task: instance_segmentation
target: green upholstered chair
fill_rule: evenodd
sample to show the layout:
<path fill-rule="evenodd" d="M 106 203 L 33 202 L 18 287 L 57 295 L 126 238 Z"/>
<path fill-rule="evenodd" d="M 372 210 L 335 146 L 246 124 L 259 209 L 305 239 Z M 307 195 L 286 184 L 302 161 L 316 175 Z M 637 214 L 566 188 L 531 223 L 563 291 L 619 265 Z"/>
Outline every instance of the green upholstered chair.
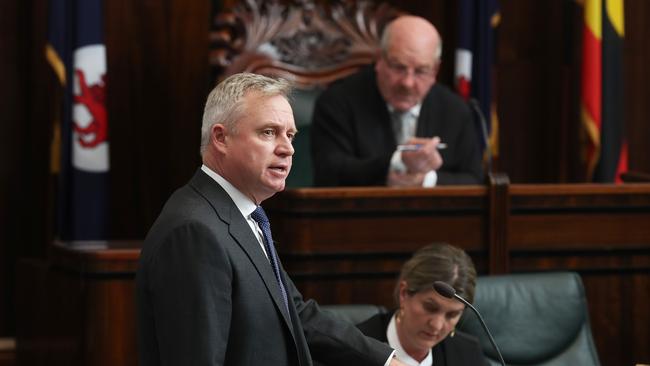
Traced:
<path fill-rule="evenodd" d="M 512 366 L 521 365 L 549 366 L 572 365 L 600 365 L 598 355 L 592 338 L 585 292 L 579 275 L 574 272 L 518 274 L 479 277 L 476 290 L 474 305 L 481 313 L 503 355 L 507 364 Z M 458 325 L 459 329 L 477 336 L 480 340 L 484 351 L 492 365 L 499 365 L 497 356 L 474 314 L 467 309 Z"/>
<path fill-rule="evenodd" d="M 341 305 L 321 305 L 321 309 L 341 319 L 349 322 L 353 324 L 358 324 L 377 314 L 383 314 L 388 312 L 387 308 L 383 306 L 370 304 L 343 304 Z"/>
<path fill-rule="evenodd" d="M 292 171 L 287 180 L 287 188 L 306 187 L 313 185 L 309 132 L 314 103 L 321 91 L 331 82 L 355 72 L 361 67 L 374 61 L 379 45 L 379 38 L 385 25 L 400 13 L 387 4 L 370 1 L 318 2 L 310 0 L 302 1 L 240 0 L 232 9 L 228 9 L 215 16 L 210 37 L 211 44 L 209 58 L 216 82 L 236 72 L 252 72 L 291 80 L 296 85 L 296 89 L 291 102 L 297 127 L 299 132 L 294 143 L 295 153 Z"/>
<path fill-rule="evenodd" d="M 287 188 L 304 187 L 309 187 L 313 185 L 313 172 L 310 151 L 310 126 L 315 102 L 319 94 L 322 92 L 323 88 L 314 88 L 310 89 L 295 89 L 290 100 L 294 114 L 294 118 L 298 132 L 294 140 L 293 146 L 296 152 L 293 158 L 292 169 L 287 179 L 286 184 Z"/>

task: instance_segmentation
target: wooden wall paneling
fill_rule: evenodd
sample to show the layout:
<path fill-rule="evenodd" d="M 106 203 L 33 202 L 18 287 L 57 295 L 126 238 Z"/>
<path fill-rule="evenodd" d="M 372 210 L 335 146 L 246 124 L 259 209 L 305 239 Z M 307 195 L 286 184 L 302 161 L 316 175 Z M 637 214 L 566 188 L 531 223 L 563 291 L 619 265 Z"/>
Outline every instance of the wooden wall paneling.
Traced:
<path fill-rule="evenodd" d="M 85 344 L 84 349 L 84 364 L 89 365 L 116 365 L 133 366 L 137 365 L 137 355 L 135 303 L 135 287 L 134 274 L 126 273 L 120 276 L 111 275 L 95 274 L 85 280 L 88 284 L 87 294 L 85 298 L 84 308 L 93 310 L 87 312 L 84 321 Z"/>
<path fill-rule="evenodd" d="M 23 256 L 46 256 L 47 244 L 51 238 L 52 219 L 52 180 L 50 174 L 50 148 L 52 132 L 51 103 L 52 99 L 49 94 L 55 80 L 46 65 L 43 53 L 46 25 L 44 21 L 46 0 L 27 2 L 0 1 L 0 66 L 3 71 L 0 77 L 0 108 L 2 112 L 0 127 L 0 234 L 0 293 L 4 295 L 0 300 L 0 337 L 13 337 L 15 333 L 15 305 L 16 259 Z"/>
<path fill-rule="evenodd" d="M 112 201 L 111 214 L 112 223 L 111 232 L 113 239 L 142 238 L 158 214 L 163 204 L 171 192 L 186 182 L 200 164 L 199 150 L 200 130 L 203 105 L 211 86 L 208 62 L 208 37 L 210 9 L 210 1 L 188 3 L 178 0 L 136 2 L 124 1 L 105 2 L 106 16 L 106 39 L 108 54 L 108 104 L 111 139 L 111 195 L 120 198 Z"/>
<path fill-rule="evenodd" d="M 582 160 L 582 147 L 580 141 L 582 130 L 580 123 L 580 97 L 579 93 L 581 82 L 577 76 L 580 72 L 579 62 L 582 57 L 582 9 L 575 1 L 563 1 L 562 14 L 557 15 L 562 22 L 556 25 L 561 31 L 563 35 L 561 45 L 557 45 L 561 50 L 558 66 L 559 85 L 557 90 L 550 90 L 551 98 L 559 98 L 559 115 L 556 117 L 560 126 L 550 145 L 556 147 L 556 152 L 559 159 L 556 168 L 557 179 L 549 182 L 556 183 L 577 183 L 584 182 L 586 174 L 586 167 Z"/>
<path fill-rule="evenodd" d="M 625 317 L 621 334 L 633 334 L 633 338 L 620 337 L 626 340 L 624 346 L 630 348 L 624 348 L 624 352 L 630 356 L 632 362 L 650 364 L 650 353 L 647 349 L 647 345 L 650 344 L 650 323 L 647 312 L 647 304 L 650 304 L 650 281 L 648 278 L 648 271 L 639 273 L 631 274 L 624 279 L 629 287 L 627 292 L 623 294 L 623 301 L 628 301 L 633 305 L 629 307 L 629 312 L 623 313 Z M 646 264 L 646 269 L 650 266 Z"/>
<path fill-rule="evenodd" d="M 650 289 L 650 282 L 647 271 L 640 273 L 623 271 L 615 275 L 607 275 L 603 273 L 586 272 L 581 274 L 586 290 L 590 314 L 592 331 L 602 365 L 631 365 L 646 363 L 650 360 L 650 353 L 647 347 L 650 341 L 647 307 L 648 294 Z"/>
<path fill-rule="evenodd" d="M 563 44 L 566 40 L 561 22 L 564 16 L 563 1 L 542 2 L 501 1 L 501 24 L 498 31 L 496 81 L 500 134 L 500 152 L 497 166 L 508 175 L 513 183 L 534 182 L 558 182 L 558 169 L 564 159 L 571 159 L 572 157 L 559 155 L 563 148 L 559 143 L 558 139 L 564 128 L 560 125 L 561 120 L 562 101 L 560 97 L 563 93 L 562 69 L 564 61 Z"/>
<path fill-rule="evenodd" d="M 14 227 L 17 258 L 26 257 L 47 257 L 50 242 L 54 235 L 57 176 L 53 175 L 51 171 L 52 149 L 55 125 L 54 120 L 59 110 L 57 103 L 58 99 L 53 97 L 52 90 L 59 96 L 60 86 L 44 56 L 44 50 L 46 42 L 46 33 L 47 1 L 39 0 L 31 3 L 32 7 L 30 13 L 31 23 L 27 32 L 30 37 L 25 47 L 28 52 L 28 70 L 24 82 L 26 82 L 27 99 L 24 105 L 23 131 L 19 138 L 20 144 L 19 150 L 13 150 L 13 156 L 23 157 L 21 175 L 15 178 L 20 182 L 12 193 L 18 197 L 13 208 L 19 224 Z"/>
<path fill-rule="evenodd" d="M 543 250 L 579 250 L 583 248 L 601 248 L 612 243 L 617 243 L 616 249 L 630 249 L 647 248 L 650 240 L 650 228 L 645 223 L 650 222 L 650 198 L 645 184 L 629 184 L 621 186 L 589 184 L 577 185 L 515 185 L 511 187 L 512 193 L 511 203 L 512 207 L 511 225 L 509 231 L 509 246 L 512 251 Z"/>
<path fill-rule="evenodd" d="M 110 210 L 111 224 L 111 235 L 119 238 L 142 237 L 146 226 L 154 217 L 154 207 L 162 204 L 170 182 L 170 176 L 159 173 L 171 158 L 165 139 L 169 125 L 165 115 L 170 102 L 164 71 L 167 60 L 164 56 L 165 50 L 163 40 L 165 25 L 160 19 L 165 2 L 159 2 L 158 6 L 150 2 L 118 1 L 105 1 L 105 39 L 107 50 L 107 108 L 109 127 L 111 170 L 110 181 L 111 193 L 116 199 L 111 200 Z M 153 179 L 158 184 L 151 184 Z M 154 150 L 156 158 L 152 157 Z"/>
<path fill-rule="evenodd" d="M 16 298 L 17 302 L 16 314 L 17 330 L 16 334 L 17 344 L 17 363 L 22 366 L 43 365 L 62 366 L 83 365 L 83 341 L 82 332 L 85 313 L 95 310 L 85 308 L 83 294 L 85 289 L 78 276 L 73 276 L 57 271 L 53 271 L 50 265 L 46 260 L 38 259 L 21 259 L 17 265 L 18 282 Z"/>
<path fill-rule="evenodd" d="M 625 123 L 629 148 L 629 169 L 636 171 L 650 173 L 650 154 L 648 150 L 648 141 L 650 141 L 650 125 L 647 121 L 650 114 L 650 105 L 647 101 L 650 94 L 650 73 L 647 66 L 650 62 L 650 47 L 646 46 L 650 44 L 650 29 L 647 25 L 650 20 L 650 5 L 647 1 L 639 0 L 627 0 L 625 4 L 625 17 L 624 70 L 625 110 Z"/>
<path fill-rule="evenodd" d="M 626 355 L 622 354 L 620 350 L 624 347 L 624 343 L 628 342 L 622 334 L 623 329 L 619 328 L 622 323 L 623 314 L 622 313 L 626 307 L 624 303 L 625 300 L 619 296 L 621 287 L 626 279 L 619 276 L 609 276 L 587 275 L 581 274 L 582 279 L 585 286 L 586 294 L 588 302 L 593 336 L 601 364 L 606 365 L 622 365 L 627 364 L 632 365 L 636 364 L 631 354 Z"/>
<path fill-rule="evenodd" d="M 0 5 L 0 67 L 4 72 L 0 73 L 0 108 L 3 112 L 2 132 L 0 134 L 0 173 L 2 177 L 0 189 L 0 222 L 6 223 L 0 226 L 0 293 L 9 295 L 3 296 L 0 302 L 0 337 L 8 337 L 13 335 L 14 329 L 11 319 L 13 319 L 13 296 L 14 275 L 12 269 L 15 263 L 15 239 L 11 224 L 15 222 L 13 208 L 17 199 L 14 194 L 18 181 L 4 178 L 20 176 L 21 168 L 20 162 L 15 158 L 14 151 L 22 150 L 18 137 L 22 128 L 19 122 L 22 118 L 23 106 L 25 102 L 26 86 L 21 83 L 21 72 L 24 65 L 20 57 L 19 46 L 22 33 L 18 32 L 20 21 L 24 19 L 20 15 L 20 4 L 3 1 Z M 10 85 L 15 88 L 4 87 Z"/>

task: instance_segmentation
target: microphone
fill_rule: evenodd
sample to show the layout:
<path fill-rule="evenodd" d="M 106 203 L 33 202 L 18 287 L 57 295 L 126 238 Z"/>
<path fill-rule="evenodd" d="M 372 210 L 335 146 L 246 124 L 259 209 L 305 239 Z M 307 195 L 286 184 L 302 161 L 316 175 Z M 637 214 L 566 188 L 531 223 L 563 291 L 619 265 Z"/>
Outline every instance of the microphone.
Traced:
<path fill-rule="evenodd" d="M 487 124 L 485 116 L 482 111 L 480 107 L 479 102 L 474 98 L 470 98 L 469 103 L 474 113 L 478 116 L 481 129 L 481 137 L 485 146 L 487 154 L 487 170 L 488 174 L 492 174 L 492 152 L 489 145 L 489 139 L 487 129 Z"/>
<path fill-rule="evenodd" d="M 499 358 L 500 362 L 503 366 L 506 366 L 506 364 L 499 349 L 490 332 L 482 317 L 476 308 L 472 305 L 466 300 L 462 297 L 458 295 L 453 287 L 444 282 L 440 281 L 435 281 L 433 285 L 435 291 L 444 297 L 451 299 L 455 298 L 462 303 L 463 303 L 473 311 L 477 316 L 480 322 Z"/>

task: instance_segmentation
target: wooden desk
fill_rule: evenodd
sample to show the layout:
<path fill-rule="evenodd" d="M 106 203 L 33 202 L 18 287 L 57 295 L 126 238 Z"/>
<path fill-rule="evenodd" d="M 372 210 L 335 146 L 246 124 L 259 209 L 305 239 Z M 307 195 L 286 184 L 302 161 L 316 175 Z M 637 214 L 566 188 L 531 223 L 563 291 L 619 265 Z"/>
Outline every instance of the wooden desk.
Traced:
<path fill-rule="evenodd" d="M 104 246 L 70 247 L 58 241 L 51 246 L 50 260 L 21 260 L 18 265 L 17 304 L 17 346 L 18 364 L 23 366 L 32 365 L 68 366 L 75 365 L 124 365 L 137 365 L 135 310 L 135 288 L 134 277 L 141 245 L 141 241 L 111 241 Z"/>
<path fill-rule="evenodd" d="M 618 365 L 650 360 L 650 319 L 647 309 L 650 298 L 650 184 L 609 185 L 509 185 L 506 180 L 497 178 L 487 186 L 420 189 L 357 188 L 353 189 L 300 189 L 283 192 L 265 203 L 284 265 L 305 297 L 317 299 L 321 303 L 374 303 L 392 306 L 392 287 L 401 263 L 417 248 L 432 241 L 446 241 L 464 248 L 473 257 L 480 274 L 560 270 L 573 270 L 581 274 L 586 287 L 593 333 L 603 366 Z M 18 302 L 18 358 L 21 365 L 42 364 L 59 365 L 135 365 L 134 275 L 140 242 L 111 242 L 107 248 L 92 249 L 70 248 L 60 243 L 53 244 L 51 257 L 47 262 L 22 261 L 19 266 Z"/>

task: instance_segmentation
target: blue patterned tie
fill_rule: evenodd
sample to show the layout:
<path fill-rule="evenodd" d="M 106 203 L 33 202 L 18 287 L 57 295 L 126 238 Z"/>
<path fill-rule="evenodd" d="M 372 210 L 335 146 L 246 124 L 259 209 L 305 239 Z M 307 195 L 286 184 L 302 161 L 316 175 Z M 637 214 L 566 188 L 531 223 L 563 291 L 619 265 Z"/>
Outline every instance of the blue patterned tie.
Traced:
<path fill-rule="evenodd" d="M 251 215 L 251 216 L 258 224 L 264 236 L 264 243 L 269 260 L 282 294 L 283 300 L 288 314 L 289 312 L 287 293 L 280 276 L 280 270 L 279 263 L 276 252 L 274 248 L 269 220 L 261 206 L 258 206 Z"/>

